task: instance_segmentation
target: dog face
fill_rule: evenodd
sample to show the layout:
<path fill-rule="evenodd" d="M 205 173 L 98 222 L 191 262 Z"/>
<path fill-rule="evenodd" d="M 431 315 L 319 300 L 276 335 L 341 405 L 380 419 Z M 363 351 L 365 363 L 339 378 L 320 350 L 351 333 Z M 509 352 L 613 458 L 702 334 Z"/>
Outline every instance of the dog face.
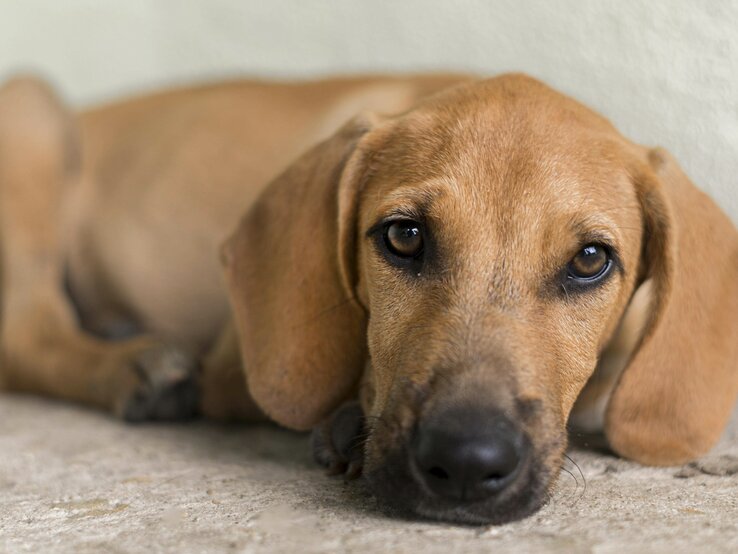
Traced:
<path fill-rule="evenodd" d="M 615 332 L 637 286 L 648 280 L 655 288 L 641 344 L 610 402 L 605 430 L 616 451 L 657 464 L 691 456 L 713 441 L 730 411 L 738 380 L 726 367 L 738 354 L 728 340 L 720 341 L 717 379 L 728 389 L 718 392 L 698 378 L 693 384 L 719 407 L 709 418 L 696 409 L 683 418 L 700 420 L 660 438 L 652 436 L 672 427 L 679 410 L 651 408 L 642 390 L 644 382 L 668 395 L 685 396 L 678 386 L 651 383 L 665 361 L 655 335 L 666 331 L 687 303 L 704 302 L 710 294 L 673 303 L 677 267 L 672 209 L 655 171 L 666 162 L 662 154 L 651 154 L 621 138 L 606 120 L 525 76 L 509 76 L 458 87 L 431 98 L 397 119 L 359 119 L 305 157 L 274 183 L 243 221 L 226 249 L 227 272 L 251 393 L 269 415 L 297 429 L 314 425 L 345 399 L 358 392 L 367 422 L 364 470 L 378 497 L 427 517 L 471 523 L 500 522 L 528 515 L 542 504 L 559 470 L 566 443 L 566 424 L 571 409 Z M 735 230 L 722 218 L 734 260 L 717 262 L 722 276 L 738 269 Z M 737 319 L 715 306 L 734 336 Z"/>
<path fill-rule="evenodd" d="M 426 515 L 466 521 L 499 521 L 520 516 L 541 505 L 551 477 L 556 475 L 566 441 L 566 421 L 575 399 L 591 374 L 631 295 L 640 265 L 642 219 L 639 200 L 608 124 L 596 117 L 585 117 L 576 105 L 552 109 L 536 95 L 517 95 L 495 83 L 488 89 L 479 85 L 449 93 L 394 123 L 376 156 L 378 160 L 360 195 L 357 239 L 359 299 L 370 315 L 367 330 L 369 361 L 362 400 L 372 426 L 366 449 L 365 470 L 377 489 Z"/>

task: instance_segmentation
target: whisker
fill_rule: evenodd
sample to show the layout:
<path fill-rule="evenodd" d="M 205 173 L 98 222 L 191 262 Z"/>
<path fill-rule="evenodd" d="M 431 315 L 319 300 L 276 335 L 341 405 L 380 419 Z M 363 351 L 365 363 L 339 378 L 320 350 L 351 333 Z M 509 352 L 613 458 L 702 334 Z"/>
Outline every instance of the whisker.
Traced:
<path fill-rule="evenodd" d="M 561 471 L 566 473 L 575 481 L 575 486 L 574 490 L 570 493 L 563 495 L 562 500 L 562 505 L 567 503 L 574 498 L 578 491 L 580 486 L 578 480 L 575 475 L 571 471 L 566 468 L 562 466 Z"/>
<path fill-rule="evenodd" d="M 570 297 L 568 291 L 568 290 L 564 284 L 563 283 L 560 285 L 565 294 L 567 301 L 570 301 Z"/>
<path fill-rule="evenodd" d="M 586 492 L 587 488 L 587 483 L 586 478 L 581 468 L 568 454 L 564 453 L 564 457 L 572 463 L 577 469 L 579 473 L 582 478 L 583 484 L 583 488 L 582 492 L 577 500 L 578 503 L 584 496 Z"/>
<path fill-rule="evenodd" d="M 366 415 L 365 414 L 364 419 L 368 421 L 378 422 L 385 426 L 389 431 L 393 431 L 392 426 L 386 419 L 381 416 Z"/>

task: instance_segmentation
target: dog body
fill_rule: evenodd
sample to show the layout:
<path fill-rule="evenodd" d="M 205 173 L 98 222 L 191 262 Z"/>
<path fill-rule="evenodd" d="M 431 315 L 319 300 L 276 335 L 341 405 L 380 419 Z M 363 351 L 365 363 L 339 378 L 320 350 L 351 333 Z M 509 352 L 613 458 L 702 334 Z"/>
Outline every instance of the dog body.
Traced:
<path fill-rule="evenodd" d="M 196 403 L 208 417 L 257 419 L 262 413 L 285 425 L 304 430 L 320 424 L 320 458 L 350 471 L 361 465 L 378 495 L 418 514 L 465 522 L 507 521 L 539 508 L 560 467 L 569 419 L 591 428 L 602 427 L 614 451 L 647 464 L 681 463 L 705 452 L 719 436 L 738 394 L 738 235 L 729 220 L 691 184 L 668 154 L 629 143 L 603 118 L 530 78 L 514 75 L 483 81 L 450 75 L 403 78 L 362 78 L 299 84 L 236 83 L 161 94 L 71 116 L 44 85 L 26 79 L 9 83 L 0 93 L 0 266 L 2 270 L 2 379 L 8 389 L 36 392 L 104 407 L 130 420 L 179 418 L 191 414 Z M 199 398 L 195 396 L 194 369 L 199 363 Z M 361 409 L 350 406 L 334 410 L 358 397 Z M 369 436 L 358 449 L 354 435 Z"/>
<path fill-rule="evenodd" d="M 4 256 L 5 267 L 13 267 L 17 277 L 5 276 L 4 318 L 13 321 L 11 297 L 39 296 L 17 310 L 26 321 L 11 332 L 6 324 L 0 380 L 10 389 L 48 394 L 114 410 L 130 419 L 158 417 L 141 405 L 128 414 L 123 413 L 142 395 L 160 394 L 152 390 L 145 393 L 131 370 L 143 364 L 153 373 L 170 373 L 158 386 L 168 388 L 189 379 L 194 358 L 206 363 L 200 384 L 202 410 L 213 418 L 260 417 L 243 393 L 244 381 L 219 262 L 220 245 L 266 184 L 304 150 L 332 134 L 345 121 L 363 109 L 394 113 L 408 109 L 418 98 L 459 81 L 461 76 L 423 76 L 415 78 L 362 78 L 291 84 L 246 81 L 162 93 L 73 115 L 43 82 L 23 77 L 7 83 L 0 97 L 0 125 L 5 147 L 4 171 L 24 173 L 42 164 L 53 166 L 42 183 L 27 184 L 27 176 L 3 178 L 2 205 L 6 209 L 4 243 L 23 232 L 43 244 L 44 253 L 25 267 Z M 38 346 L 40 330 L 57 337 L 66 334 L 77 347 L 62 343 L 56 356 L 70 359 L 61 366 L 39 372 Z M 113 347 L 117 359 L 101 378 L 104 383 L 91 391 L 81 365 L 105 367 L 109 352 L 105 339 L 125 338 L 136 335 L 133 341 L 120 341 Z M 192 409 L 188 400 L 158 416 L 170 418 Z M 19 287 L 33 289 L 27 293 L 14 293 L 16 279 Z M 24 284 L 30 275 L 42 282 Z M 93 341 L 82 329 L 104 340 Z M 82 361 L 72 353 L 81 346 Z"/>
<path fill-rule="evenodd" d="M 217 253 L 221 244 L 267 183 L 305 150 L 328 137 L 350 117 L 366 109 L 394 113 L 406 110 L 423 94 L 440 89 L 459 78 L 409 79 L 362 79 L 287 85 L 247 82 L 165 94 L 83 114 L 80 119 L 83 150 L 83 174 L 73 209 L 78 214 L 69 243 L 71 286 L 86 319 L 129 317 L 154 333 L 176 343 L 207 348 L 230 316 Z M 155 149 L 147 154 L 145 145 Z M 170 224 L 177 221 L 175 233 Z"/>

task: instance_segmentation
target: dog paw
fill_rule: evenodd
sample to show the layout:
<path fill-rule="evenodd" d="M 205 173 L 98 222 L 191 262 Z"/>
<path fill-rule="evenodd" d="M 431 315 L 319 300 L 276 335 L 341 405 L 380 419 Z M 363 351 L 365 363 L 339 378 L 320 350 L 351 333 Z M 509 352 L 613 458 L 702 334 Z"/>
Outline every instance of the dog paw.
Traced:
<path fill-rule="evenodd" d="M 118 404 L 116 411 L 121 418 L 128 422 L 159 421 L 178 421 L 190 419 L 196 415 L 198 406 L 197 364 L 194 359 L 181 351 L 170 347 L 158 347 L 144 350 L 133 359 L 130 370 L 134 377 L 133 384 Z"/>
<path fill-rule="evenodd" d="M 363 444 L 365 437 L 364 419 L 363 412 L 358 402 L 352 402 L 343 405 L 327 420 L 313 430 L 311 440 L 313 455 L 316 462 L 327 469 L 329 475 L 343 475 L 346 480 L 356 479 L 361 475 L 363 464 Z"/>

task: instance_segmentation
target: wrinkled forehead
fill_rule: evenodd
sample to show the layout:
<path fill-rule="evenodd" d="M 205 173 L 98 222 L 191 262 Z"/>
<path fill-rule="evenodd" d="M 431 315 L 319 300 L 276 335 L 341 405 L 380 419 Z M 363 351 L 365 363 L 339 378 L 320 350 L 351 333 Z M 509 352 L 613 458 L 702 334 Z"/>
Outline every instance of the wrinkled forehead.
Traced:
<path fill-rule="evenodd" d="M 465 96 L 430 105 L 408 115 L 395 123 L 385 142 L 366 190 L 368 217 L 378 219 L 385 217 L 434 218 L 444 222 L 446 228 L 472 221 L 509 242 L 533 233 L 540 235 L 565 231 L 571 235 L 616 234 L 638 213 L 637 201 L 623 159 L 620 136 L 597 115 L 591 122 L 585 115 L 531 99 L 508 99 L 475 95 L 471 100 Z M 623 238 L 604 236 L 616 242 Z"/>

